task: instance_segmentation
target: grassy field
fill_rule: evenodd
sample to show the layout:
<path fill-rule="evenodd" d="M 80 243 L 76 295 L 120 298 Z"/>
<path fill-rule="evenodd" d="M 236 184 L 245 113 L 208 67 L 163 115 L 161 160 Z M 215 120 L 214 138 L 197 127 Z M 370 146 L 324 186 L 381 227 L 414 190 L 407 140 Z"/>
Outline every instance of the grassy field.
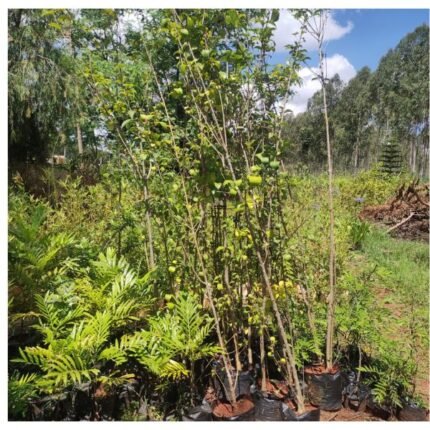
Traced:
<path fill-rule="evenodd" d="M 428 268 L 429 256 L 428 244 L 391 238 L 381 230 L 372 228 L 363 243 L 361 252 L 370 267 L 375 270 L 373 289 L 376 300 L 375 304 L 388 311 L 383 317 L 380 326 L 382 336 L 388 340 L 395 340 L 399 349 L 393 353 L 403 353 L 410 356 L 418 366 L 415 380 L 416 391 L 428 405 L 429 395 L 429 346 L 428 342 L 429 322 L 429 311 L 428 307 L 429 299 L 429 272 Z"/>

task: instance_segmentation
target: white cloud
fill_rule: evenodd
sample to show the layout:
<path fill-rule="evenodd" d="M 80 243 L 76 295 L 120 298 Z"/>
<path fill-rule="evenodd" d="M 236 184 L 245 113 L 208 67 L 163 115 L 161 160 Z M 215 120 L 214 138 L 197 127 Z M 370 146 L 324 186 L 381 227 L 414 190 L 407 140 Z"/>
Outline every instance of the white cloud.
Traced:
<path fill-rule="evenodd" d="M 278 20 L 274 34 L 274 40 L 276 44 L 276 51 L 281 52 L 285 51 L 285 45 L 294 42 L 297 38 L 294 33 L 300 31 L 300 23 L 292 15 L 290 11 L 286 10 L 281 10 L 279 20 Z M 337 40 L 341 38 L 352 31 L 353 27 L 353 23 L 349 20 L 345 26 L 343 26 L 335 20 L 333 13 L 329 11 L 325 29 L 325 41 L 327 42 L 331 40 Z M 317 42 L 309 35 L 305 35 L 305 39 L 304 48 L 310 51 L 317 50 Z"/>
<path fill-rule="evenodd" d="M 293 88 L 296 93 L 286 105 L 286 108 L 292 110 L 294 114 L 300 113 L 306 111 L 308 99 L 311 98 L 314 93 L 321 89 L 321 86 L 319 80 L 312 80 L 315 76 L 314 72 L 319 70 L 315 67 L 311 68 L 302 68 L 299 73 L 302 80 L 302 86 Z M 340 54 L 335 54 L 332 56 L 327 58 L 327 77 L 332 78 L 337 73 L 345 83 L 355 76 L 356 71 L 353 65 L 349 62 L 347 58 Z"/>

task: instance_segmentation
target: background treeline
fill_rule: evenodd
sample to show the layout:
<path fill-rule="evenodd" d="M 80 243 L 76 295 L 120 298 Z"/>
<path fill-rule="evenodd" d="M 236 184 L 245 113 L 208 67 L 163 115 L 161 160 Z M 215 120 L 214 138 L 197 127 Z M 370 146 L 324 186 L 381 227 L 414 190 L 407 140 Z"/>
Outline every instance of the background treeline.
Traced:
<path fill-rule="evenodd" d="M 346 170 L 367 168 L 376 162 L 381 161 L 384 146 L 389 142 L 401 153 L 402 167 L 419 176 L 427 176 L 429 138 L 428 117 L 429 93 L 427 89 L 429 70 L 429 29 L 427 25 L 423 25 L 404 37 L 396 47 L 388 52 L 381 60 L 377 69 L 373 73 L 367 66 L 360 69 L 355 77 L 345 85 L 336 74 L 327 84 L 327 91 L 333 140 L 335 164 L 337 168 Z M 293 164 L 300 163 L 310 166 L 311 170 L 323 170 L 326 156 L 322 98 L 320 90 L 308 102 L 307 111 L 296 116 L 291 116 L 285 125 L 287 134 L 295 153 Z"/>

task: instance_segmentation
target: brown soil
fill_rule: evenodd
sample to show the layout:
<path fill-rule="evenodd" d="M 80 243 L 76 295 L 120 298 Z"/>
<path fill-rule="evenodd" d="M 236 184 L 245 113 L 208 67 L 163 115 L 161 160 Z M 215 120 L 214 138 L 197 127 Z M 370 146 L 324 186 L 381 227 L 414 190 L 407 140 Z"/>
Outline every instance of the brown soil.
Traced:
<path fill-rule="evenodd" d="M 227 403 L 219 403 L 215 406 L 213 410 L 213 414 L 219 418 L 228 418 L 244 414 L 251 410 L 254 406 L 253 402 L 247 398 L 243 398 L 238 400 L 234 409 L 231 404 Z"/>
<path fill-rule="evenodd" d="M 347 408 L 343 408 L 340 410 L 335 412 L 321 411 L 320 414 L 320 421 L 383 421 L 379 418 L 378 418 L 367 412 L 357 412 Z"/>
<path fill-rule="evenodd" d="M 407 186 L 405 184 L 400 187 L 396 193 L 395 197 L 386 203 L 381 205 L 365 207 L 358 216 L 362 220 L 367 220 L 381 224 L 391 228 L 397 226 L 389 233 L 393 236 L 405 239 L 428 241 L 429 235 L 429 185 L 418 185 L 417 181 Z"/>
<path fill-rule="evenodd" d="M 338 366 L 334 365 L 331 369 L 327 369 L 324 365 L 316 365 L 312 366 L 309 366 L 305 367 L 305 371 L 304 369 L 305 374 L 312 374 L 316 375 L 325 374 L 336 374 L 339 370 Z"/>
<path fill-rule="evenodd" d="M 311 411 L 316 410 L 319 408 L 310 404 L 305 404 L 304 410 L 305 409 L 304 413 L 310 412 Z"/>

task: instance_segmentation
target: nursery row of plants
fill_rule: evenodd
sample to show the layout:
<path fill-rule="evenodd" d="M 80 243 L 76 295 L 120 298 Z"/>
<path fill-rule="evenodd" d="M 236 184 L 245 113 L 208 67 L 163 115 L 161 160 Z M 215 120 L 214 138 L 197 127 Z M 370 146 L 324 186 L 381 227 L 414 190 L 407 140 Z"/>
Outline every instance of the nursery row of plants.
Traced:
<path fill-rule="evenodd" d="M 37 11 L 27 12 L 11 34 L 22 43 L 37 26 L 46 27 L 44 48 L 52 59 L 47 69 L 63 92 L 65 112 L 55 126 L 60 145 L 74 132 L 79 152 L 73 163 L 43 167 L 43 163 L 10 170 L 9 206 L 9 418 L 17 420 L 318 420 L 320 410 L 338 410 L 344 405 L 360 408 L 364 403 L 385 418 L 396 415 L 403 407 L 426 407 L 414 388 L 420 360 L 427 360 L 428 312 L 425 298 L 427 249 L 417 243 L 418 285 L 403 285 L 374 251 L 371 241 L 391 239 L 357 217 L 363 206 L 386 202 L 402 184 L 412 179 L 406 173 L 392 175 L 381 172 L 380 166 L 353 176 L 333 176 L 329 130 L 327 141 L 329 175 L 295 173 L 286 167 L 289 144 L 284 135 L 285 96 L 299 79 L 298 70 L 306 56 L 301 38 L 312 22 L 324 19 L 324 12 L 296 11 L 303 26 L 286 64 L 268 68 L 277 11 L 199 10 L 155 12 L 140 31 L 119 29 L 119 11 Z M 36 119 L 43 132 L 51 127 L 47 98 L 53 88 L 43 82 L 40 94 L 45 97 L 39 106 L 27 106 L 18 75 L 13 75 L 15 115 Z M 386 288 L 399 296 L 404 320 L 399 322 L 381 297 Z M 81 153 L 86 128 L 93 126 L 103 138 L 103 144 Z M 41 71 L 27 58 L 26 62 L 37 76 Z M 386 327 L 401 327 L 393 337 Z M 32 168 L 38 176 L 36 182 L 28 178 Z M 313 35 L 322 42 L 323 29 Z M 11 56 L 19 55 L 12 43 Z"/>
<path fill-rule="evenodd" d="M 290 353 L 289 357 L 266 289 L 259 273 L 258 256 L 242 213 L 236 211 L 238 204 L 229 200 L 226 207 L 210 201 L 195 207 L 195 212 L 206 206 L 209 213 L 196 242 L 191 238 L 186 209 L 180 192 L 171 184 L 165 207 L 176 214 L 173 220 L 162 213 L 153 216 L 154 266 L 151 270 L 144 207 L 135 198 L 138 188 L 121 174 L 116 180 L 106 175 L 97 185 L 83 186 L 78 179 L 61 183 L 61 200 L 52 208 L 52 203 L 31 197 L 17 183 L 11 186 L 9 206 L 9 354 L 10 358 L 9 413 L 15 419 L 180 419 L 192 406 L 200 403 L 209 386 L 218 390 L 217 396 L 232 403 L 250 390 L 242 378 L 275 396 L 273 379 L 288 382 L 288 395 L 297 403 L 296 390 L 303 390 L 304 368 L 316 363 L 323 364 L 327 318 L 327 209 L 316 197 L 324 186 L 323 178 L 294 176 L 282 180 L 291 193 L 280 209 L 281 231 L 274 229 L 270 247 L 272 251 L 271 286 Z M 380 179 L 375 172 L 352 178 L 338 178 L 336 203 L 337 263 L 338 270 L 333 367 L 337 390 L 328 400 L 335 409 L 341 406 L 343 388 L 349 384 L 343 376 L 343 386 L 337 371 L 342 369 L 345 377 L 351 371 L 374 390 L 375 399 L 392 414 L 414 395 L 414 383 L 418 370 L 426 372 L 427 314 L 425 295 L 427 250 L 424 243 L 418 256 L 420 278 L 393 281 L 387 265 L 366 263 L 359 248 L 376 234 L 355 217 L 361 206 L 352 196 L 365 192 L 366 200 L 377 202 L 390 195 L 399 179 Z M 384 306 L 384 299 L 377 294 L 378 283 L 399 295 L 407 316 L 397 321 Z M 385 236 L 381 233 L 367 246 L 377 246 Z M 230 372 L 233 395 L 223 370 Z M 292 364 L 297 376 L 297 386 L 292 376 Z M 142 412 L 142 404 L 148 404 L 147 412 Z M 407 273 L 413 262 L 406 262 Z M 419 370 L 417 359 L 424 360 Z"/>

